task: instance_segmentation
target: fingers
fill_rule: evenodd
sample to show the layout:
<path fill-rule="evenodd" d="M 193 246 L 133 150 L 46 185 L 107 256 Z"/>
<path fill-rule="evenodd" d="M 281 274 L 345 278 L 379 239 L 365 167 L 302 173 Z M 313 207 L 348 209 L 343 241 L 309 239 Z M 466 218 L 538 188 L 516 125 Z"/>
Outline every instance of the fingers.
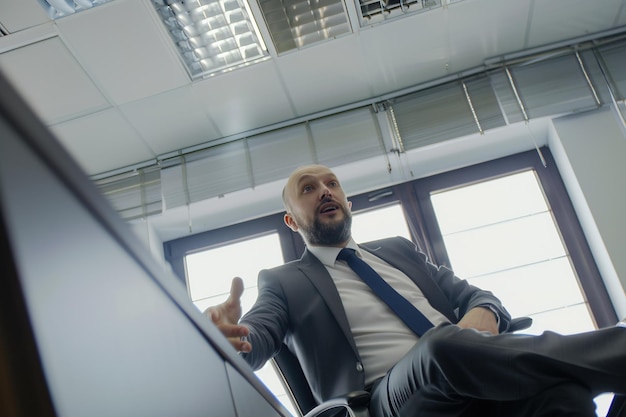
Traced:
<path fill-rule="evenodd" d="M 237 324 L 241 316 L 241 297 L 244 291 L 244 285 L 243 280 L 239 277 L 234 277 L 231 283 L 231 287 L 229 296 L 225 302 L 221 304 L 212 306 L 208 308 L 204 311 L 204 315 L 210 318 L 212 321 L 233 347 L 240 352 L 250 352 L 252 348 L 251 344 L 245 339 L 249 334 L 249 329 L 245 326 Z"/>
<path fill-rule="evenodd" d="M 244 291 L 244 284 L 242 278 L 238 277 L 234 277 L 231 283 L 231 285 L 230 294 L 228 299 L 227 302 L 239 302 Z"/>
<path fill-rule="evenodd" d="M 239 276 L 232 279 L 229 296 L 222 304 L 210 306 L 204 311 L 204 315 L 210 318 L 214 324 L 228 323 L 235 324 L 237 323 L 241 315 L 241 297 L 244 291 L 244 285 L 243 281 Z"/>
<path fill-rule="evenodd" d="M 251 352 L 252 348 L 251 344 L 247 341 L 246 341 L 239 339 L 228 339 L 231 344 L 236 351 L 238 352 L 242 352 L 246 353 Z"/>
<path fill-rule="evenodd" d="M 249 334 L 249 330 L 246 326 L 240 325 L 217 325 L 218 328 L 236 350 L 242 352 L 250 352 L 252 348 L 251 344 L 245 339 Z"/>

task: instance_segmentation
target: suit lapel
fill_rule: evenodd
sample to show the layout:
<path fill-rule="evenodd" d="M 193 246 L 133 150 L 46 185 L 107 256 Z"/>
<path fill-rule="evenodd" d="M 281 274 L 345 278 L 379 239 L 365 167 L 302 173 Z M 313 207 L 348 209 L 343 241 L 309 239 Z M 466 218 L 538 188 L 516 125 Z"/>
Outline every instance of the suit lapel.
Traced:
<path fill-rule="evenodd" d="M 349 323 L 340 296 L 332 279 L 325 266 L 314 256 L 306 249 L 300 261 L 299 268 L 303 273 L 312 283 L 316 288 L 328 307 L 331 313 L 338 323 L 346 338 L 356 353 L 358 353 L 350 328 Z"/>

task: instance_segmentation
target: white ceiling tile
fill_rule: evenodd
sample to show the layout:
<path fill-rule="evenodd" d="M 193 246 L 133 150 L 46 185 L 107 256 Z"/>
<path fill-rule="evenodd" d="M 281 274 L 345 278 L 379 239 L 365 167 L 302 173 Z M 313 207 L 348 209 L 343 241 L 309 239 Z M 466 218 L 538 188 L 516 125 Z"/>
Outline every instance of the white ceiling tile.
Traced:
<path fill-rule="evenodd" d="M 40 4 L 39 5 L 37 0 L 2 0 L 0 3 L 0 23 L 9 33 L 13 33 L 51 21 Z"/>
<path fill-rule="evenodd" d="M 623 5 L 623 0 L 605 0 L 599 1 L 577 0 L 535 0 L 532 11 L 531 24 L 529 28 L 529 43 L 526 47 L 533 47 L 566 39 L 609 29 L 615 23 L 616 17 Z"/>
<path fill-rule="evenodd" d="M 354 33 L 337 39 L 319 44 L 281 56 L 277 60 L 281 76 L 288 91 L 293 100 L 296 112 L 301 116 L 335 107 L 368 98 L 374 93 L 370 85 L 377 80 L 375 76 L 365 64 L 366 60 L 362 55 L 358 37 Z"/>
<path fill-rule="evenodd" d="M 276 70 L 275 64 L 271 59 L 263 62 L 218 75 L 209 79 L 195 83 L 193 87 L 194 94 L 203 104 L 204 111 L 208 114 L 217 126 L 222 135 L 228 136 L 293 118 L 295 115 L 288 96 Z"/>
<path fill-rule="evenodd" d="M 447 39 L 447 25 L 443 9 L 436 9 L 411 16 L 400 18 L 395 21 L 362 30 L 360 34 L 362 46 L 367 57 L 367 61 L 363 68 L 374 75 L 378 94 L 389 92 L 414 85 L 450 74 L 447 65 L 450 59 L 450 43 Z"/>
<path fill-rule="evenodd" d="M 497 0 L 484 0 L 477 2 L 463 1 L 452 5 L 444 11 L 446 39 L 449 45 L 449 55 L 453 61 L 465 62 L 463 70 L 482 64 L 485 58 L 522 50 L 524 45 L 528 23 L 528 19 L 531 2 L 527 1 Z"/>
<path fill-rule="evenodd" d="M 69 152 L 78 162 L 88 175 L 94 175 L 153 159 L 155 156 L 141 138 L 116 109 L 107 110 L 74 120 L 53 126 L 52 130 Z"/>
<path fill-rule="evenodd" d="M 204 111 L 201 102 L 193 94 L 190 87 L 186 86 L 181 88 L 120 106 L 120 109 L 129 121 L 141 135 L 154 152 L 158 155 L 199 144 L 222 137 L 220 133 Z"/>
<path fill-rule="evenodd" d="M 41 118 L 48 123 L 57 122 L 77 114 L 85 114 L 92 111 L 99 110 L 109 106 L 108 102 L 73 58 L 58 37 L 54 37 L 0 54 L 0 67 Z"/>
<path fill-rule="evenodd" d="M 116 0 L 56 21 L 62 36 L 79 61 L 113 102 L 120 104 L 132 101 L 188 84 L 189 79 L 183 65 L 178 58 L 164 29 L 156 18 L 156 12 L 141 0 Z"/>

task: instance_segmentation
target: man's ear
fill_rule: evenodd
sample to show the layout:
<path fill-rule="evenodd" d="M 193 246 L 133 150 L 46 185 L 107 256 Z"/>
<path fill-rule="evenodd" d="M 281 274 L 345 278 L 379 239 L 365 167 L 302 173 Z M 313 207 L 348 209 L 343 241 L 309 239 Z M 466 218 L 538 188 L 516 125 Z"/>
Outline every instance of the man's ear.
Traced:
<path fill-rule="evenodd" d="M 348 203 L 348 207 L 351 211 L 352 206 L 352 202 L 348 200 L 347 203 Z"/>
<path fill-rule="evenodd" d="M 284 222 L 292 231 L 297 232 L 299 228 L 294 218 L 293 217 L 290 213 L 286 213 L 284 216 Z"/>

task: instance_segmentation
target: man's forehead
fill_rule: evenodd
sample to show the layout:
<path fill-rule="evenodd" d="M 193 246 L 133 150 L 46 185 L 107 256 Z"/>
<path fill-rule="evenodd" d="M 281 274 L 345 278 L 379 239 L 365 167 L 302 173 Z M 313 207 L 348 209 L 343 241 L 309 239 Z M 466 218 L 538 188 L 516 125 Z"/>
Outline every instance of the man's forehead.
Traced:
<path fill-rule="evenodd" d="M 304 167 L 298 170 L 292 174 L 290 183 L 297 185 L 303 182 L 314 180 L 320 178 L 335 178 L 335 174 L 328 168 L 324 166 L 312 166 L 308 167 Z"/>

